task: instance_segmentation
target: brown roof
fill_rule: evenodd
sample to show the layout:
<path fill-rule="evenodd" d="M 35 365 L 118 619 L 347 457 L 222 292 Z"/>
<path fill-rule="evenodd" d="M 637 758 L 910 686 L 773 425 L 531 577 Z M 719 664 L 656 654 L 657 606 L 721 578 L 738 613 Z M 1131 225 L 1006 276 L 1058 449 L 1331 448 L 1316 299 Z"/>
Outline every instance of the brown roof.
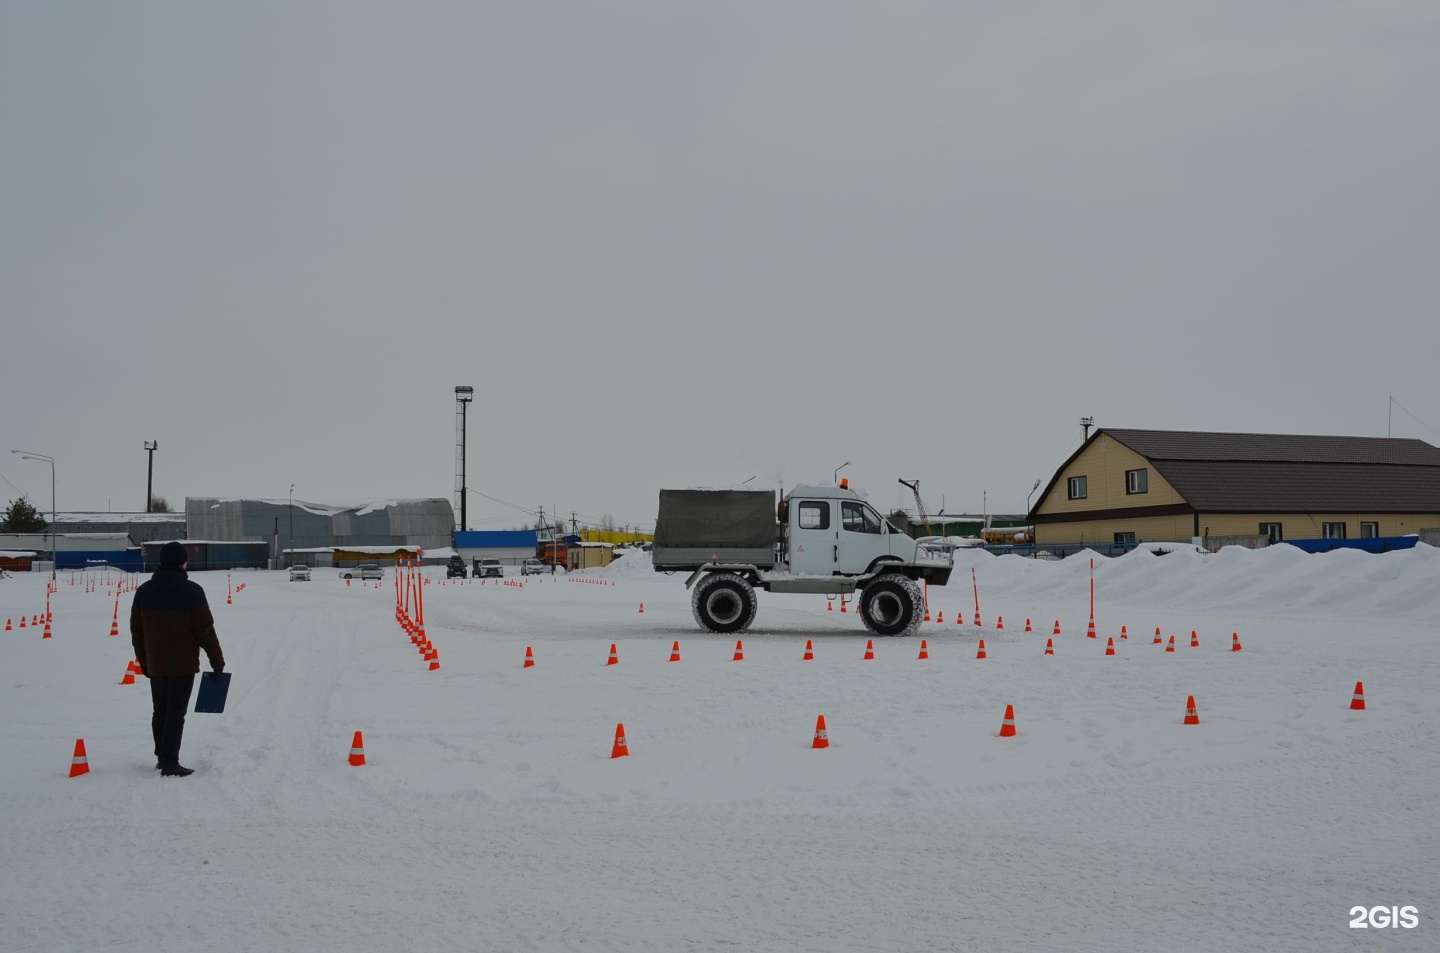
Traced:
<path fill-rule="evenodd" d="M 1416 439 L 1333 436 L 1217 433 L 1118 429 L 1103 429 L 1090 438 L 1095 440 L 1102 432 L 1145 457 L 1195 510 L 1207 512 L 1440 512 L 1440 449 Z"/>

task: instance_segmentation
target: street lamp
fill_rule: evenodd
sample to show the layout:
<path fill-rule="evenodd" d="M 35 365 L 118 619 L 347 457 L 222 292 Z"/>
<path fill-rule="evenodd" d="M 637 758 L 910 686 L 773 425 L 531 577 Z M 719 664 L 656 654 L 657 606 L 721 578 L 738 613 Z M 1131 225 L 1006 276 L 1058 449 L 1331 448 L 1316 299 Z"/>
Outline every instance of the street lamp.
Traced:
<path fill-rule="evenodd" d="M 290 558 L 293 566 L 295 560 L 293 526 L 293 496 L 294 484 L 290 484 L 289 511 L 289 547 L 291 554 Z"/>
<path fill-rule="evenodd" d="M 146 440 L 143 444 L 148 453 L 147 498 L 146 513 L 151 513 L 153 510 L 153 455 L 155 450 L 158 449 L 158 441 L 154 441 Z"/>
<path fill-rule="evenodd" d="M 474 387 L 466 385 L 459 385 L 454 388 L 457 402 L 457 449 L 455 493 L 460 517 L 460 531 L 467 531 L 466 469 L 466 420 L 468 405 L 473 399 Z"/>
<path fill-rule="evenodd" d="M 845 467 L 850 465 L 851 461 L 847 461 L 835 469 L 832 479 L 832 482 L 838 483 L 838 475 L 839 471 Z"/>
<path fill-rule="evenodd" d="M 1037 478 L 1032 487 L 1032 489 L 1027 496 L 1027 502 L 1026 513 L 1029 514 L 1030 510 L 1030 501 L 1035 491 L 1039 486 L 1041 482 L 1041 478 Z"/>
<path fill-rule="evenodd" d="M 12 449 L 11 453 L 21 454 L 22 459 L 38 460 L 49 463 L 52 473 L 52 504 L 51 537 L 51 546 L 52 580 L 56 579 L 56 571 L 58 560 L 58 554 L 56 550 L 56 519 L 55 496 L 55 470 L 53 457 L 29 451 Z"/>

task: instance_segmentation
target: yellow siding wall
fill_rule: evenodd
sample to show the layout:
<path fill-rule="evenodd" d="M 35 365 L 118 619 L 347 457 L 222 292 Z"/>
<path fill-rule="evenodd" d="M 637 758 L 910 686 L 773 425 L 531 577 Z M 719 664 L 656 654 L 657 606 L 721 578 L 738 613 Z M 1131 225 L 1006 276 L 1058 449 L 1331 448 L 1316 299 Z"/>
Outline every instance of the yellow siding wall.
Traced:
<path fill-rule="evenodd" d="M 1134 532 L 1138 541 L 1189 541 L 1193 535 L 1193 514 L 1178 514 L 1171 516 L 1130 519 L 1126 518 L 1058 523 L 1039 523 L 1036 527 L 1036 544 L 1042 547 L 1047 544 L 1078 543 L 1112 544 L 1116 532 Z"/>
<path fill-rule="evenodd" d="M 654 538 L 653 534 L 597 530 L 587 529 L 579 532 L 582 541 L 618 544 L 653 542 Z"/>
<path fill-rule="evenodd" d="M 1201 534 L 1217 536 L 1242 535 L 1258 535 L 1260 522 L 1276 522 L 1281 524 L 1283 539 L 1317 539 L 1323 537 L 1322 524 L 1326 522 L 1346 522 L 1346 538 L 1361 538 L 1361 521 L 1378 522 L 1378 535 L 1382 537 L 1407 535 L 1440 522 L 1435 514 L 1296 514 L 1200 514 Z"/>
<path fill-rule="evenodd" d="M 1102 432 L 1061 474 L 1050 495 L 1039 507 L 1036 515 L 1044 515 L 1101 509 L 1117 509 L 1181 504 L 1186 501 L 1160 475 L 1146 459 Z M 1126 494 L 1126 470 L 1148 469 L 1148 493 Z M 1068 482 L 1071 476 L 1087 476 L 1087 498 L 1078 500 L 1068 500 Z M 1193 535 L 1187 530 L 1184 539 Z"/>

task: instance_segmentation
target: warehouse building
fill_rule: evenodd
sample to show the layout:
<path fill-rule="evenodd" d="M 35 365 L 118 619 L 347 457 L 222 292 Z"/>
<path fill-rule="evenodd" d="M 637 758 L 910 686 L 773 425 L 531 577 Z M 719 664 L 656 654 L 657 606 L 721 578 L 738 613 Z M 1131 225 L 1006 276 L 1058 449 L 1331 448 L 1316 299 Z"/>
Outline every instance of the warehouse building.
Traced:
<path fill-rule="evenodd" d="M 1440 527 L 1440 449 L 1417 439 L 1105 429 L 1096 430 L 1056 472 L 1028 517 L 1035 527 L 1036 546 L 1079 544 L 1125 545 L 1148 541 L 1186 541 L 1201 537 L 1265 542 L 1413 537 L 1428 528 Z"/>
<path fill-rule="evenodd" d="M 336 505 L 284 499 L 230 499 L 187 497 L 185 513 L 188 537 L 213 541 L 262 541 L 268 544 L 269 557 L 274 565 L 281 565 L 283 551 L 356 547 L 381 547 L 439 549 L 450 546 L 455 514 L 449 500 L 442 498 L 374 501 L 360 505 Z"/>

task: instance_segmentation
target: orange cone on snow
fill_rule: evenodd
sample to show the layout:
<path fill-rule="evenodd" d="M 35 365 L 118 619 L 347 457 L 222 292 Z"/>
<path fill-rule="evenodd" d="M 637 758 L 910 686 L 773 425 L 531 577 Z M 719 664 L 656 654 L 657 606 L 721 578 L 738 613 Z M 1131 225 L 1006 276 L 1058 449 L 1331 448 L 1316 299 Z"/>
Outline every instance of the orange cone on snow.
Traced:
<path fill-rule="evenodd" d="M 437 671 L 441 669 L 441 666 L 438 656 L 430 659 L 428 669 L 430 671 Z"/>
<path fill-rule="evenodd" d="M 980 615 L 979 611 L 977 610 L 974 617 L 974 625 L 977 627 L 982 627 L 983 625 Z"/>
<path fill-rule="evenodd" d="M 1025 625 L 1024 632 L 1029 633 L 1033 632 L 1031 621 L 1031 619 L 1027 617 Z"/>
<path fill-rule="evenodd" d="M 847 602 L 844 596 L 842 594 L 841 601 L 841 606 L 839 611 L 842 613 L 848 613 Z"/>
<path fill-rule="evenodd" d="M 929 659 L 928 646 L 927 640 L 923 639 L 922 640 L 919 650 L 918 659 L 921 660 Z"/>
<path fill-rule="evenodd" d="M 930 612 L 928 606 L 927 606 L 925 610 L 924 616 L 922 621 L 927 622 L 932 621 Z"/>
<path fill-rule="evenodd" d="M 76 739 L 69 775 L 70 778 L 89 773 L 89 769 L 85 745 L 83 739 Z"/>
<path fill-rule="evenodd" d="M 671 654 L 669 658 L 669 662 L 679 662 L 681 659 L 678 640 L 673 642 Z"/>
<path fill-rule="evenodd" d="M 1054 624 L 1052 636 L 1061 636 L 1061 629 L 1059 620 L 1057 619 Z"/>
<path fill-rule="evenodd" d="M 44 623 L 44 629 L 42 639 L 49 639 L 53 637 L 50 621 L 47 619 Z"/>
<path fill-rule="evenodd" d="M 978 645 L 976 659 L 985 659 L 988 657 L 986 651 L 985 643 L 983 639 L 980 639 Z"/>
<path fill-rule="evenodd" d="M 812 749 L 829 748 L 828 734 L 825 717 L 822 713 L 818 716 L 812 745 Z"/>
<path fill-rule="evenodd" d="M 943 624 L 943 610 L 939 610 L 936 617 L 935 622 L 938 624 Z"/>
<path fill-rule="evenodd" d="M 807 639 L 802 660 L 808 661 L 814 659 L 813 644 L 811 639 Z"/>
<path fill-rule="evenodd" d="M 999 733 L 999 737 L 1012 737 L 1016 735 L 1016 729 L 1014 717 L 1013 704 L 1007 704 L 1007 706 Z"/>
<path fill-rule="evenodd" d="M 732 661 L 740 661 L 744 660 L 743 645 L 742 639 L 737 641 Z"/>
<path fill-rule="evenodd" d="M 1173 653 L 1175 650 L 1175 637 L 1171 635 L 1164 651 L 1167 653 Z"/>
<path fill-rule="evenodd" d="M 1003 616 L 999 616 L 995 627 L 997 631 L 1004 630 L 1005 627 L 1004 624 Z"/>
<path fill-rule="evenodd" d="M 1232 632 L 1232 645 L 1231 652 L 1238 652 L 1242 651 L 1242 646 L 1238 636 L 1238 632 Z"/>
<path fill-rule="evenodd" d="M 874 660 L 875 656 L 874 654 L 873 639 L 867 639 L 867 642 L 864 655 L 862 660 Z"/>
<path fill-rule="evenodd" d="M 1043 654 L 1046 656 L 1054 656 L 1053 638 L 1047 638 L 1047 643 Z"/>
<path fill-rule="evenodd" d="M 12 631 L 12 620 L 9 616 L 7 618 L 5 626 L 5 631 Z"/>
<path fill-rule="evenodd" d="M 618 653 L 616 644 L 612 643 L 610 649 L 608 660 L 606 664 L 608 666 L 618 665 Z"/>
<path fill-rule="evenodd" d="M 827 612 L 833 612 L 833 601 L 827 600 Z"/>
<path fill-rule="evenodd" d="M 625 757 L 629 755 L 628 745 L 625 730 L 623 723 L 618 723 L 612 748 L 611 759 Z"/>
<path fill-rule="evenodd" d="M 1162 640 L 1161 628 L 1157 626 L 1154 633 L 1154 639 L 1152 644 L 1161 644 Z"/>
<path fill-rule="evenodd" d="M 1087 638 L 1096 639 L 1098 638 L 1095 627 L 1094 616 L 1091 614 L 1087 629 Z"/>
<path fill-rule="evenodd" d="M 27 627 L 26 617 L 22 615 L 20 619 L 19 628 L 23 629 Z"/>
<path fill-rule="evenodd" d="M 131 666 L 127 665 L 127 669 L 119 685 L 131 685 L 136 684 L 136 680 L 134 676 L 134 672 Z"/>
<path fill-rule="evenodd" d="M 965 621 L 963 612 L 957 612 L 956 615 L 955 624 L 962 626 L 965 624 Z"/>
<path fill-rule="evenodd" d="M 638 614 L 643 614 L 645 610 L 644 609 L 644 605 L 642 601 L 639 604 Z"/>
<path fill-rule="evenodd" d="M 1199 647 L 1199 642 L 1197 632 L 1192 629 L 1190 647 Z"/>
<path fill-rule="evenodd" d="M 1128 640 L 1128 632 L 1126 626 L 1122 625 L 1120 636 L 1121 640 Z"/>
<path fill-rule="evenodd" d="M 354 734 L 352 742 L 352 747 L 349 756 L 348 762 L 350 766 L 363 766 L 367 763 L 364 748 L 362 732 L 358 729 Z"/>
<path fill-rule="evenodd" d="M 1105 656 L 1115 656 L 1114 638 L 1110 636 L 1107 640 L 1107 646 L 1105 652 Z"/>
<path fill-rule="evenodd" d="M 1366 710 L 1366 704 L 1364 694 L 1363 682 L 1357 681 L 1351 703 L 1350 710 Z"/>
<path fill-rule="evenodd" d="M 1186 713 L 1184 719 L 1183 724 L 1188 725 L 1199 725 L 1200 723 L 1196 709 L 1196 703 L 1193 695 L 1187 697 Z"/>
<path fill-rule="evenodd" d="M 525 652 L 525 655 L 523 665 L 524 668 L 534 667 L 535 664 L 532 647 L 527 645 Z"/>

